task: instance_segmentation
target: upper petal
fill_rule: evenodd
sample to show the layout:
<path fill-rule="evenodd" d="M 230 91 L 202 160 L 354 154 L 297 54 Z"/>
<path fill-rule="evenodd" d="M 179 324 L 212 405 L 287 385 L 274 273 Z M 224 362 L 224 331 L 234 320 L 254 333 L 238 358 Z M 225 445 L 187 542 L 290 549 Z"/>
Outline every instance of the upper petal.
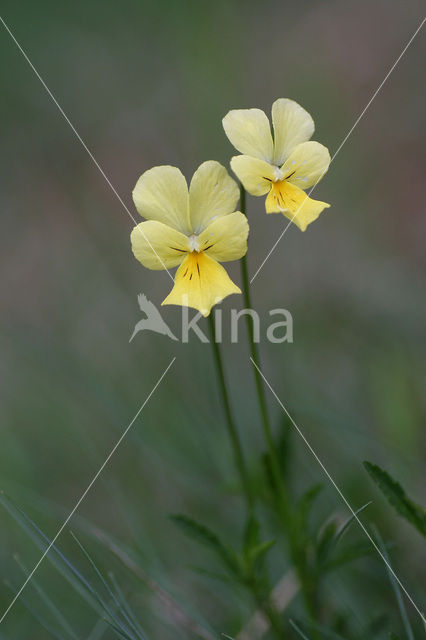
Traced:
<path fill-rule="evenodd" d="M 215 161 L 206 161 L 197 169 L 192 178 L 189 190 L 189 205 L 191 225 L 194 232 L 198 233 L 210 223 L 211 219 L 228 214 L 234 211 L 239 197 L 239 189 L 237 184 L 230 176 L 225 168 L 219 163 Z"/>
<path fill-rule="evenodd" d="M 289 182 L 303 189 L 306 189 L 316 184 L 323 176 L 327 172 L 331 159 L 328 149 L 323 145 L 314 141 L 310 141 L 299 144 L 295 147 L 281 168 L 285 179 Z"/>
<path fill-rule="evenodd" d="M 133 199 L 138 212 L 145 218 L 162 222 L 185 233 L 190 233 L 188 187 L 184 176 L 178 168 L 166 165 L 152 168 L 144 173 L 138 180 L 133 191 Z"/>
<path fill-rule="evenodd" d="M 232 169 L 239 179 L 248 193 L 252 195 L 259 196 L 266 194 L 269 190 L 272 182 L 275 178 L 275 168 L 267 162 L 247 155 L 241 155 L 232 157 L 230 164 Z"/>
<path fill-rule="evenodd" d="M 205 316 L 208 316 L 213 305 L 219 302 L 227 296 L 234 293 L 241 293 L 240 289 L 232 282 L 224 268 L 215 260 L 204 253 L 190 253 L 183 262 L 177 271 L 175 277 L 175 284 L 171 292 L 161 305 L 171 304 L 195 308 Z"/>
<path fill-rule="evenodd" d="M 280 98 L 273 103 L 272 108 L 272 118 L 274 133 L 274 164 L 281 165 L 295 146 L 310 139 L 314 131 L 314 121 L 308 112 L 295 101 L 285 98 Z"/>
<path fill-rule="evenodd" d="M 132 230 L 131 235 L 132 250 L 135 256 L 145 267 L 155 270 L 168 269 L 179 265 L 190 250 L 188 237 L 167 225 L 157 221 L 151 220 L 139 224 Z"/>
<path fill-rule="evenodd" d="M 256 108 L 250 109 L 242 109 L 229 111 L 222 121 L 225 132 L 228 138 L 237 150 L 244 154 L 268 161 L 272 161 L 273 151 L 273 143 L 269 121 L 265 113 L 261 110 Z"/>
<path fill-rule="evenodd" d="M 198 237 L 198 242 L 200 250 L 205 252 L 212 258 L 220 262 L 230 261 L 240 259 L 247 251 L 247 240 L 249 229 L 248 221 L 245 215 L 238 211 L 214 220 Z"/>

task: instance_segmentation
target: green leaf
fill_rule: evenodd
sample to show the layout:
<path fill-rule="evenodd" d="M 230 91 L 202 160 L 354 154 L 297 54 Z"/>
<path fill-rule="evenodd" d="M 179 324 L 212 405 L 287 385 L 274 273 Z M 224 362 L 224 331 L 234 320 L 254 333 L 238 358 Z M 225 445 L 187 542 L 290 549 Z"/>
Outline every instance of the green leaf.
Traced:
<path fill-rule="evenodd" d="M 367 471 L 373 480 L 385 496 L 389 502 L 400 515 L 407 520 L 424 536 L 426 536 L 426 511 L 421 507 L 412 501 L 406 494 L 402 486 L 385 471 L 375 464 L 365 461 L 364 465 Z"/>
<path fill-rule="evenodd" d="M 338 566 L 366 554 L 368 552 L 362 553 L 362 547 L 351 546 L 339 555 L 336 564 L 330 559 L 335 550 L 337 545 L 356 517 L 360 512 L 368 506 L 372 502 L 368 502 L 356 511 L 351 516 L 339 530 L 333 520 L 323 531 L 317 545 L 317 561 L 319 566 L 325 567 Z M 356 552 L 359 547 L 360 553 Z"/>
<path fill-rule="evenodd" d="M 336 545 L 346 532 L 358 515 L 360 513 L 368 506 L 371 504 L 371 500 L 362 506 L 353 513 L 341 528 L 338 532 L 334 540 L 334 546 Z"/>
<path fill-rule="evenodd" d="M 330 521 L 322 530 L 318 538 L 316 551 L 317 553 L 317 559 L 318 565 L 322 566 L 326 561 L 330 553 L 336 533 L 337 529 L 337 523 L 334 521 Z"/>
<path fill-rule="evenodd" d="M 348 563 L 370 555 L 374 550 L 373 546 L 368 542 L 361 541 L 346 548 L 338 554 L 334 554 L 324 566 L 324 570 L 330 571 Z"/>
<path fill-rule="evenodd" d="M 315 500 L 323 489 L 323 483 L 317 483 L 304 492 L 298 502 L 297 507 L 300 515 L 303 522 L 306 522 L 307 518 Z"/>
<path fill-rule="evenodd" d="M 230 571 L 240 578 L 241 576 L 241 569 L 239 560 L 237 554 L 229 547 L 223 543 L 217 535 L 204 525 L 197 522 L 191 518 L 183 514 L 173 514 L 168 516 L 187 536 L 208 547 L 218 555 Z"/>
<path fill-rule="evenodd" d="M 243 542 L 243 549 L 245 554 L 248 554 L 252 548 L 258 545 L 260 541 L 260 526 L 258 521 L 253 514 L 249 514 L 244 531 Z"/>
<path fill-rule="evenodd" d="M 302 536 L 306 536 L 308 532 L 308 519 L 315 500 L 323 488 L 323 483 L 317 483 L 305 491 L 299 499 L 296 505 L 294 513 L 294 520 L 293 525 L 298 532 L 302 547 L 303 545 L 302 540 Z"/>
<path fill-rule="evenodd" d="M 271 548 L 275 545 L 276 541 L 274 540 L 269 540 L 261 543 L 251 549 L 249 554 L 249 558 L 253 565 L 256 563 L 259 565 L 265 560 L 267 554 Z"/>

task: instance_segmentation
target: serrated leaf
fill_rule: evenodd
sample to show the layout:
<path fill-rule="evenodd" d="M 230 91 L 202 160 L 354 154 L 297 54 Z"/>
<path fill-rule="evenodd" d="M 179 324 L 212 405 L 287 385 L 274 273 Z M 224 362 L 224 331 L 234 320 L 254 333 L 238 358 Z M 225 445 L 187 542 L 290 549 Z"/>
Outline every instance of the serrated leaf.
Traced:
<path fill-rule="evenodd" d="M 207 527 L 197 522 L 191 518 L 183 514 L 173 514 L 168 516 L 187 536 L 208 547 L 218 555 L 229 570 L 240 578 L 241 568 L 237 554 L 229 547 L 222 542 L 218 536 Z"/>
<path fill-rule="evenodd" d="M 390 503 L 398 513 L 401 516 L 411 523 L 423 536 L 426 536 L 426 511 L 421 507 L 412 501 L 406 494 L 404 489 L 397 481 L 392 478 L 388 472 L 380 468 L 378 465 L 365 461 L 364 466 L 371 477 Z"/>

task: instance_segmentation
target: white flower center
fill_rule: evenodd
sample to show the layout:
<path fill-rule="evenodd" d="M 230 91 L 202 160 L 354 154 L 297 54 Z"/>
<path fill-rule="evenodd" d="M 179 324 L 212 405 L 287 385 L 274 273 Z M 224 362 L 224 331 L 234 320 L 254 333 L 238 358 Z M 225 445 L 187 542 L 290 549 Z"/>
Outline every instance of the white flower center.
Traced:
<path fill-rule="evenodd" d="M 274 167 L 274 177 L 273 181 L 276 182 L 283 180 L 284 176 L 284 174 L 280 168 L 278 167 Z"/>
<path fill-rule="evenodd" d="M 192 234 L 189 238 L 190 251 L 192 252 L 194 251 L 199 252 L 198 236 L 194 234 Z"/>

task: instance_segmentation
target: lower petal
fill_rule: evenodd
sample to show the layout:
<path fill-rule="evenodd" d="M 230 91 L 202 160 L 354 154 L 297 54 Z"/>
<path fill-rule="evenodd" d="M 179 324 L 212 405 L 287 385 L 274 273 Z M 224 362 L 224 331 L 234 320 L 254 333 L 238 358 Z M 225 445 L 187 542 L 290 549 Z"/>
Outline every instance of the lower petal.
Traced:
<path fill-rule="evenodd" d="M 266 199 L 265 206 L 267 213 L 281 213 L 291 220 L 304 232 L 308 225 L 319 217 L 320 213 L 331 205 L 327 203 L 311 199 L 307 195 L 304 191 L 286 181 L 274 182 Z"/>
<path fill-rule="evenodd" d="M 242 292 L 232 281 L 224 268 L 215 260 L 202 252 L 198 253 L 192 252 L 185 259 L 177 271 L 175 277 L 175 284 L 171 292 L 162 303 L 162 305 L 170 304 L 195 308 L 204 316 L 208 316 L 213 305 L 219 302 L 229 295 Z"/>

